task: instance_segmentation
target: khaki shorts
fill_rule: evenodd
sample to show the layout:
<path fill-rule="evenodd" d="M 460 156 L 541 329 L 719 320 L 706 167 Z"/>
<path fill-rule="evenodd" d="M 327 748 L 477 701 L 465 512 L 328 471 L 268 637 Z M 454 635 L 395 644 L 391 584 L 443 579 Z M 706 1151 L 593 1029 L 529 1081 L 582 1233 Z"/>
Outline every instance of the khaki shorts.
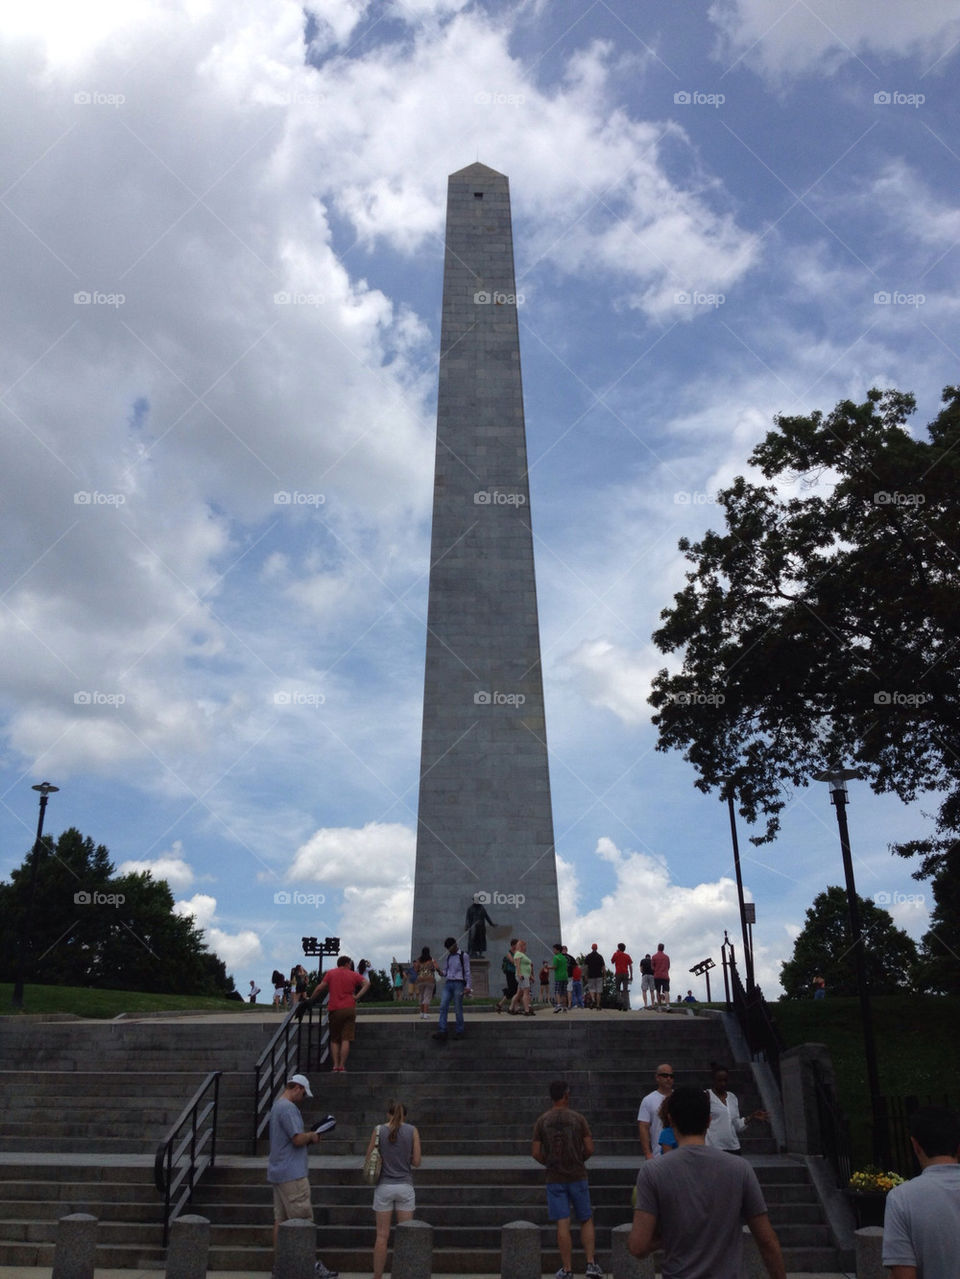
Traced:
<path fill-rule="evenodd" d="M 274 1221 L 278 1223 L 293 1219 L 313 1220 L 309 1179 L 305 1177 L 287 1182 L 273 1185 Z"/>
<path fill-rule="evenodd" d="M 328 1023 L 331 1041 L 335 1043 L 350 1042 L 355 1041 L 356 1017 L 356 1008 L 351 1008 L 332 1010 L 328 1015 Z"/>

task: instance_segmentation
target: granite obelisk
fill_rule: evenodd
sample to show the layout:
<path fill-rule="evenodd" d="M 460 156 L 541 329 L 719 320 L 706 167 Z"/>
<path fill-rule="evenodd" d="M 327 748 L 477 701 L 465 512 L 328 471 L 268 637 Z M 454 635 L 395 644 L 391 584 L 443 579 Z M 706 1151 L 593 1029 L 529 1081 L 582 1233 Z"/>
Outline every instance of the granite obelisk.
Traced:
<path fill-rule="evenodd" d="M 412 943 L 414 957 L 425 944 L 438 956 L 445 936 L 455 935 L 467 949 L 466 911 L 473 904 L 483 905 L 491 921 L 526 939 L 540 957 L 561 937 L 547 749 L 519 348 L 518 316 L 508 178 L 479 162 L 450 175 L 448 186 L 435 475 Z M 505 949 L 488 937 L 487 951 Z"/>

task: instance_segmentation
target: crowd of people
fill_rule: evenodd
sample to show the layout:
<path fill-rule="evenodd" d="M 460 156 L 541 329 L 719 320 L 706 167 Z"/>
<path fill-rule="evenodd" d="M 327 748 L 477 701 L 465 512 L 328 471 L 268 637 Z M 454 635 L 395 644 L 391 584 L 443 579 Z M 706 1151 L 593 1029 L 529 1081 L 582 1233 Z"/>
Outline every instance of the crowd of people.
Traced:
<path fill-rule="evenodd" d="M 544 959 L 537 973 L 539 1000 L 534 999 L 533 963 L 527 953 L 527 941 L 514 937 L 500 963 L 504 978 L 503 997 L 496 1002 L 496 1011 L 515 1015 L 536 1016 L 535 1002 L 552 1006 L 554 1013 L 563 1013 L 573 1009 L 600 1009 L 603 1005 L 604 982 L 609 974 L 613 975 L 615 1006 L 625 1011 L 631 1008 L 630 988 L 634 979 L 634 962 L 623 941 L 618 943 L 608 963 L 595 942 L 581 961 L 569 953 L 565 945 L 557 943 L 552 946 L 553 956 Z M 659 943 L 655 955 L 646 954 L 640 962 L 642 1007 L 654 1009 L 670 1003 L 670 960 L 663 943 Z M 677 1002 L 696 1002 L 689 989 L 686 997 Z"/>
<path fill-rule="evenodd" d="M 653 1087 L 640 1101 L 637 1117 L 640 1168 L 636 1179 L 629 1251 L 638 1259 L 662 1248 L 665 1273 L 731 1279 L 740 1274 L 743 1224 L 751 1231 L 770 1279 L 785 1279 L 784 1261 L 755 1172 L 742 1155 L 740 1138 L 750 1123 L 769 1118 L 762 1109 L 742 1116 L 737 1096 L 729 1090 L 729 1071 L 722 1063 L 710 1062 L 710 1088 L 676 1085 L 676 1072 L 668 1062 L 657 1066 Z M 888 1193 L 882 1259 L 894 1279 L 954 1279 L 960 1247 L 960 1119 L 948 1111 L 919 1111 L 911 1118 L 911 1141 L 923 1174 Z M 595 1150 L 587 1119 L 570 1107 L 571 1089 L 563 1079 L 550 1084 L 551 1106 L 534 1123 L 530 1155 L 545 1168 L 548 1216 L 556 1226 L 561 1265 L 555 1279 L 572 1279 L 572 1219 L 577 1219 L 588 1279 L 598 1279 L 604 1273 L 595 1258 L 595 1233 L 585 1164 Z M 313 1095 L 306 1075 L 293 1074 L 271 1111 L 268 1177 L 274 1192 L 274 1245 L 282 1221 L 313 1218 L 306 1149 L 320 1140 L 325 1123 L 306 1131 L 299 1107 Z M 378 1151 L 379 1173 L 373 1199 L 376 1227 L 373 1261 L 374 1279 L 382 1279 L 392 1222 L 412 1219 L 416 1205 L 412 1174 L 422 1158 L 421 1140 L 401 1101 L 392 1101 L 370 1137 L 365 1158 Z M 343 955 L 309 995 L 300 993 L 299 1011 L 327 996 L 333 1071 L 343 1072 L 355 1031 L 357 1003 L 371 984 Z M 463 1035 L 463 997 L 470 992 L 470 958 L 450 936 L 440 963 L 424 948 L 415 965 L 423 1016 L 437 973 L 444 978 L 436 1039 L 446 1039 L 449 1007 L 454 1004 L 456 1035 Z M 533 968 L 524 939 L 513 939 L 508 952 L 514 968 L 510 1005 L 530 1014 Z M 565 962 L 565 947 L 557 945 L 551 964 L 554 1006 L 564 1009 L 574 980 Z M 613 957 L 613 972 L 626 978 L 616 989 L 628 995 L 633 962 L 621 943 Z M 584 1000 L 600 995 L 602 977 L 588 977 Z M 337 1279 L 337 1272 L 316 1261 L 316 1279 Z M 669 993 L 654 985 L 652 994 Z"/>

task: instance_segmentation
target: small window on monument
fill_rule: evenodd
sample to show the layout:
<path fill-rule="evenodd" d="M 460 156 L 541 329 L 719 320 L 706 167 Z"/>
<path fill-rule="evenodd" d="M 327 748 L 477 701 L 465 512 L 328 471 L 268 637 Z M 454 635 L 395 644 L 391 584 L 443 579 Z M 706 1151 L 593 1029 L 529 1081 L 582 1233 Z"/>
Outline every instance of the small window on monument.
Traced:
<path fill-rule="evenodd" d="M 474 192 L 474 198 L 478 199 L 482 199 L 483 197 L 483 193 L 481 192 Z"/>

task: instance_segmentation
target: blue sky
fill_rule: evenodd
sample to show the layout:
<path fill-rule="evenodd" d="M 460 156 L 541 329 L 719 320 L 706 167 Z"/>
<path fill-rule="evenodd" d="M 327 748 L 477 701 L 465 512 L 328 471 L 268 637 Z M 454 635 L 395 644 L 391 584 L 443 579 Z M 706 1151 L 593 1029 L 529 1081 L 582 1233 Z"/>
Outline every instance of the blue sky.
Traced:
<path fill-rule="evenodd" d="M 682 758 L 657 754 L 646 696 L 661 659 L 648 638 L 684 577 L 677 541 L 719 523 L 714 495 L 738 473 L 775 414 L 824 410 L 875 385 L 914 391 L 919 431 L 956 375 L 959 4 L 888 6 L 778 0 L 469 3 L 465 0 L 334 0 L 318 6 L 209 0 L 72 4 L 40 0 L 9 17 L 3 53 L 4 189 L 0 219 L 7 302 L 0 361 L 4 568 L 0 593 L 0 874 L 22 861 L 36 824 L 34 781 L 54 781 L 47 831 L 74 825 L 109 847 L 114 861 L 164 875 L 242 987 L 298 960 L 300 936 L 339 934 L 350 954 L 383 963 L 409 949 L 446 175 L 478 158 L 511 178 L 548 731 L 565 942 L 576 948 L 625 940 L 635 956 L 665 941 L 678 979 L 738 927 L 725 808 L 697 791 Z M 814 895 L 842 878 L 836 824 L 823 786 L 793 796 L 776 844 L 753 850 L 740 830 L 748 895 L 757 902 L 757 974 L 770 992 Z M 927 924 L 923 890 L 887 843 L 927 832 L 933 801 L 908 808 L 854 784 L 849 815 L 860 893 L 888 895 L 896 921 L 918 937 Z"/>

